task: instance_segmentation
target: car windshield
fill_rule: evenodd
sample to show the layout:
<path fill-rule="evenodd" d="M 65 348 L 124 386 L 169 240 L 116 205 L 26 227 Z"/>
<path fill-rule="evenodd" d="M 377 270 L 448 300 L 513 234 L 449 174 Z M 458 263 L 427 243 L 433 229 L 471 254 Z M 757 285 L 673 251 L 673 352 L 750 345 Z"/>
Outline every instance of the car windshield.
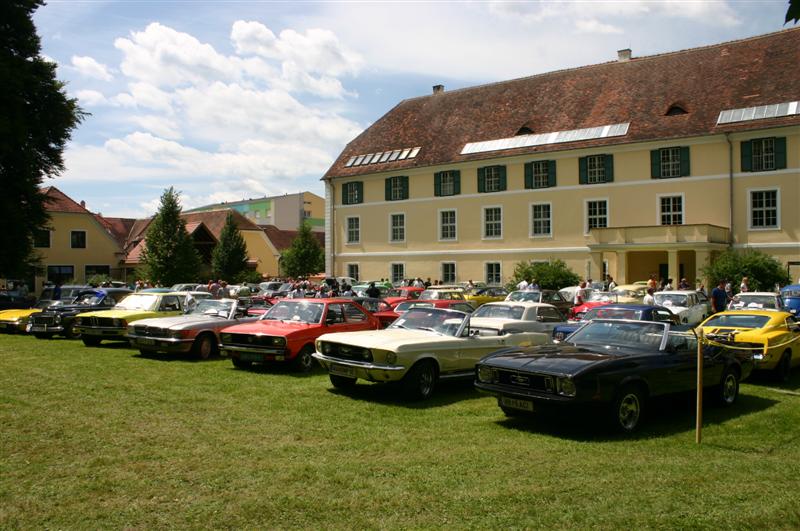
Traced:
<path fill-rule="evenodd" d="M 712 317 L 703 323 L 703 327 L 721 327 L 744 328 L 760 328 L 766 325 L 771 318 L 766 316 L 742 313 L 743 314 L 731 314 L 718 314 Z"/>
<path fill-rule="evenodd" d="M 409 302 L 402 302 L 395 307 L 395 311 L 398 313 L 407 311 L 411 308 L 420 307 L 424 308 L 428 308 L 433 307 L 433 303 Z"/>
<path fill-rule="evenodd" d="M 262 320 L 276 320 L 301 323 L 318 324 L 321 322 L 324 311 L 324 304 L 304 300 L 293 301 L 281 300 L 263 315 Z"/>
<path fill-rule="evenodd" d="M 750 308 L 754 308 L 777 309 L 777 301 L 775 296 L 767 295 L 740 294 L 733 297 L 731 302 L 731 306 L 737 308 L 741 308 L 745 307 Z"/>
<path fill-rule="evenodd" d="M 654 296 L 656 304 L 669 307 L 670 306 L 686 307 L 688 304 L 688 300 L 687 296 L 682 294 L 660 293 L 656 293 Z"/>
<path fill-rule="evenodd" d="M 523 317 L 524 310 L 524 306 L 497 305 L 489 304 L 484 304 L 472 314 L 475 317 L 498 318 L 519 320 Z"/>
<path fill-rule="evenodd" d="M 617 302 L 618 293 L 612 292 L 602 292 L 598 291 L 592 293 L 589 298 L 589 302 Z"/>
<path fill-rule="evenodd" d="M 589 344 L 593 345 L 638 348 L 651 348 L 659 349 L 667 329 L 665 324 L 645 321 L 621 321 L 593 320 L 569 336 L 569 342 L 578 345 Z"/>
<path fill-rule="evenodd" d="M 422 300 L 436 300 L 440 298 L 440 292 L 437 290 L 424 290 L 420 295 L 419 299 Z"/>
<path fill-rule="evenodd" d="M 93 292 L 86 292 L 77 297 L 74 303 L 81 305 L 96 305 L 100 303 L 103 299 L 103 295 Z"/>
<path fill-rule="evenodd" d="M 156 294 L 148 294 L 138 293 L 136 294 L 131 294 L 116 305 L 114 309 L 129 310 L 138 310 L 149 311 L 153 310 L 157 307 L 159 300 L 159 296 Z"/>
<path fill-rule="evenodd" d="M 462 324 L 467 317 L 465 313 L 457 311 L 433 308 L 421 308 L 417 307 L 411 309 L 392 323 L 389 328 L 394 329 L 410 329 L 431 331 L 442 335 L 455 336 L 458 332 Z"/>
<path fill-rule="evenodd" d="M 786 289 L 781 291 L 782 296 L 786 298 L 789 298 L 800 297 L 800 289 Z"/>
<path fill-rule="evenodd" d="M 599 308 L 595 308 L 589 311 L 583 316 L 583 320 L 604 319 L 616 319 L 641 320 L 642 314 L 640 310 L 627 309 L 623 308 L 613 308 L 601 307 Z"/>
<path fill-rule="evenodd" d="M 644 294 L 643 290 L 635 290 L 637 291 L 622 288 L 620 289 L 616 289 L 612 291 L 619 297 L 643 298 Z"/>
<path fill-rule="evenodd" d="M 204 299 L 197 302 L 193 309 L 189 313 L 193 315 L 207 315 L 227 317 L 232 309 L 234 302 L 230 300 L 225 301 L 221 300 L 208 299 Z"/>
<path fill-rule="evenodd" d="M 511 301 L 522 301 L 541 302 L 541 298 L 542 296 L 541 292 L 533 291 L 514 291 L 509 294 L 506 298 L 506 300 Z"/>

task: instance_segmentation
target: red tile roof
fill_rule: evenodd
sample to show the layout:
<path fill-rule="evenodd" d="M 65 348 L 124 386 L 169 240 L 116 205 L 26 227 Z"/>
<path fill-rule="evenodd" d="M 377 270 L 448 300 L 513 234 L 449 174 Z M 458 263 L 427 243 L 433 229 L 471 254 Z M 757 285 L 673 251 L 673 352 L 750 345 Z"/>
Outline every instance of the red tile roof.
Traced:
<path fill-rule="evenodd" d="M 292 242 L 297 236 L 300 231 L 282 230 L 272 224 L 261 227 L 267 237 L 272 243 L 276 250 L 281 251 L 289 248 Z M 325 235 L 321 232 L 312 232 L 322 248 L 324 248 L 325 242 Z"/>
<path fill-rule="evenodd" d="M 45 204 L 46 211 L 53 212 L 82 213 L 90 213 L 86 208 L 69 197 L 57 188 L 52 185 L 41 190 L 46 197 Z"/>
<path fill-rule="evenodd" d="M 722 44 L 547 73 L 534 76 L 404 100 L 348 144 L 324 177 L 343 177 L 505 156 L 663 139 L 716 134 L 721 132 L 800 124 L 799 115 L 716 126 L 721 110 L 796 101 L 800 92 L 800 31 L 799 27 L 770 34 Z M 466 143 L 512 137 L 524 126 L 538 134 L 630 122 L 629 134 L 619 137 L 461 155 L 461 151 Z M 349 157 L 420 145 L 421 150 L 414 159 L 345 168 Z M 688 114 L 665 116 L 672 104 L 680 104 Z"/>

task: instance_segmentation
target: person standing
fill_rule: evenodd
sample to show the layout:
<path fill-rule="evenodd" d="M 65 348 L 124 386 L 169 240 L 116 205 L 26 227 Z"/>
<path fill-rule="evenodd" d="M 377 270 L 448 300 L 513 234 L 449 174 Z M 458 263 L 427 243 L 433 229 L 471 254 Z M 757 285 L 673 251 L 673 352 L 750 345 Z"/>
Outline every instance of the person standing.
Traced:
<path fill-rule="evenodd" d="M 376 287 L 374 282 L 370 282 L 370 283 L 366 291 L 366 293 L 367 297 L 374 298 L 380 298 L 380 292 L 379 288 Z"/>
<path fill-rule="evenodd" d="M 575 292 L 573 302 L 573 306 L 577 307 L 584 304 L 584 290 L 586 287 L 586 282 L 582 281 L 579 285 Z"/>
<path fill-rule="evenodd" d="M 711 295 L 712 313 L 717 313 L 725 310 L 728 299 L 726 291 L 726 284 L 725 280 L 720 280 L 717 286 L 712 290 Z"/>
<path fill-rule="evenodd" d="M 523 291 L 527 288 L 528 284 L 527 280 L 524 277 L 516 286 L 517 290 L 522 291 Z"/>
<path fill-rule="evenodd" d="M 608 275 L 608 291 L 613 291 L 617 286 L 617 284 L 611 275 Z"/>
<path fill-rule="evenodd" d="M 750 291 L 749 284 L 749 280 L 747 276 L 746 276 L 742 278 L 742 279 L 739 290 L 740 293 L 745 293 Z"/>
<path fill-rule="evenodd" d="M 644 297 L 643 300 L 643 304 L 653 306 L 651 305 L 655 305 L 655 301 L 654 296 L 655 289 L 650 287 L 648 288 L 647 289 L 647 293 Z"/>

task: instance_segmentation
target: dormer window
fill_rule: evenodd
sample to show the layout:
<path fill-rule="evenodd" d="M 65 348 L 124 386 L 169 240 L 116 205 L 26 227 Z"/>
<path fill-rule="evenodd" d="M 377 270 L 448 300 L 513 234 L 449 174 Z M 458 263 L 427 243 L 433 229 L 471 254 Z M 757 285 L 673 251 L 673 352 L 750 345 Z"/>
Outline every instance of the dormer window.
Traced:
<path fill-rule="evenodd" d="M 665 115 L 668 116 L 674 116 L 679 115 L 688 114 L 688 111 L 684 107 L 679 104 L 674 104 L 670 106 Z"/>
<path fill-rule="evenodd" d="M 532 129 L 527 126 L 523 126 L 516 132 L 515 136 L 528 135 L 530 135 L 534 133 Z"/>

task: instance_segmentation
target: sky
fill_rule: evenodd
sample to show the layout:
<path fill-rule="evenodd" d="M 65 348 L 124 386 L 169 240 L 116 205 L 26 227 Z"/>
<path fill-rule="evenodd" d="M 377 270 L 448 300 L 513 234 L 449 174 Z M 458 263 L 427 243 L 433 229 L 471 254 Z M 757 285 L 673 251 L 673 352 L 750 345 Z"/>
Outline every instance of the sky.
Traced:
<path fill-rule="evenodd" d="M 34 15 L 44 55 L 58 64 L 58 76 L 88 116 L 75 130 L 65 152 L 65 171 L 44 183 L 57 187 L 95 212 L 118 217 L 142 217 L 155 213 L 163 190 L 174 185 L 185 209 L 218 202 L 307 191 L 325 196 L 320 179 L 348 142 L 404 99 L 431 94 L 432 85 L 442 84 L 448 90 L 615 60 L 619 49 L 629 48 L 639 57 L 750 37 L 783 29 L 787 0 L 761 0 L 580 2 L 559 0 L 516 2 L 335 2 L 87 0 L 51 0 Z"/>

